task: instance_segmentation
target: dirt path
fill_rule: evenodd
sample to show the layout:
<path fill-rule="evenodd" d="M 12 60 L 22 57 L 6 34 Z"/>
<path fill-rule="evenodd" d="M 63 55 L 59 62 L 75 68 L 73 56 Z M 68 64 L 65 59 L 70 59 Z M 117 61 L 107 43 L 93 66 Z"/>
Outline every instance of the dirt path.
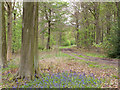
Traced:
<path fill-rule="evenodd" d="M 118 59 L 104 58 L 95 57 L 89 56 L 84 55 L 82 52 L 78 52 L 77 50 L 68 48 L 64 48 L 66 49 L 61 49 L 61 51 L 65 53 L 78 59 L 90 61 L 94 61 L 102 64 L 106 64 L 114 66 L 117 66 L 118 68 Z M 77 56 L 80 55 L 84 56 L 84 58 L 82 57 Z"/>

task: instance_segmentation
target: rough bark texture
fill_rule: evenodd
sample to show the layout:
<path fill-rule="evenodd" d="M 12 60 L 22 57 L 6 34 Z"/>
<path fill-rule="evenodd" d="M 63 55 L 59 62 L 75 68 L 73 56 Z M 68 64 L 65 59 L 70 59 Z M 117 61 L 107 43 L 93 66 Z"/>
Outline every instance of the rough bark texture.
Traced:
<path fill-rule="evenodd" d="M 39 69 L 38 56 L 38 5 L 39 7 L 38 3 L 39 5 L 38 1 L 37 4 L 36 2 L 34 6 L 35 8 L 34 7 L 35 14 L 35 18 L 34 31 L 34 64 L 35 72 L 38 76 Z"/>
<path fill-rule="evenodd" d="M 19 74 L 21 78 L 29 79 L 33 79 L 35 73 L 34 64 L 35 66 L 34 61 L 34 21 L 33 23 L 34 19 L 34 3 L 32 2 L 24 2 L 23 5 L 23 23 L 22 38 L 22 42 L 21 55 L 20 66 L 19 70 Z"/>
<path fill-rule="evenodd" d="M 8 29 L 7 42 L 8 42 L 7 49 L 7 59 L 10 60 L 12 59 L 12 2 L 8 2 L 8 13 L 7 11 L 8 15 Z"/>
<path fill-rule="evenodd" d="M 6 39 L 6 29 L 5 26 L 6 28 L 5 19 L 5 13 L 4 2 L 2 2 L 2 58 L 3 68 L 7 66 L 7 52 Z"/>
<path fill-rule="evenodd" d="M 0 12 L 0 67 L 2 66 L 2 12 Z M 0 83 L 2 83 L 2 73 L 0 73 Z M 2 11 L 2 3 L 0 1 L 0 11 Z M 2 69 L 0 68 L 0 72 L 2 72 Z"/>

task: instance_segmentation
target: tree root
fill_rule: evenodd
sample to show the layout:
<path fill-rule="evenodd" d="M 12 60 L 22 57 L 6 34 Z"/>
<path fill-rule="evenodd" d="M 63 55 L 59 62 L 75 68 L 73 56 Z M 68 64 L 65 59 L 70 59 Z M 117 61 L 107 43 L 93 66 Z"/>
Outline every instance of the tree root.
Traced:
<path fill-rule="evenodd" d="M 37 79 L 41 77 L 41 75 L 37 72 L 39 71 L 35 70 L 35 75 L 23 75 L 25 76 L 21 75 L 20 74 L 18 70 L 15 75 L 13 77 L 8 80 L 11 82 L 15 82 L 13 81 L 17 82 L 18 80 L 19 79 L 24 80 L 28 82 L 32 80 L 34 80 L 34 78 L 38 78 Z"/>

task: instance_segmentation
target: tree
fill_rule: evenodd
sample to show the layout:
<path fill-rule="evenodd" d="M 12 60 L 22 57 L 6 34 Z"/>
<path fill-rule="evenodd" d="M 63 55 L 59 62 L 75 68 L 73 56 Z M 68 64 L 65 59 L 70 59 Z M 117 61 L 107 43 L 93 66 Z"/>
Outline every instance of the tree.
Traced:
<path fill-rule="evenodd" d="M 7 4 L 7 8 L 8 22 L 8 28 L 7 41 L 7 59 L 10 60 L 12 59 L 12 2 L 6 2 Z"/>
<path fill-rule="evenodd" d="M 5 13 L 4 2 L 2 2 L 2 57 L 3 67 L 6 67 L 7 65 L 7 51 L 6 38 L 6 26 L 5 22 L 6 24 L 5 19 Z"/>
<path fill-rule="evenodd" d="M 45 6 L 45 12 L 46 18 L 48 25 L 47 23 L 48 27 L 48 37 L 46 49 L 50 49 L 50 40 L 51 28 L 51 16 L 52 10 L 51 12 L 51 7 L 49 6 L 47 10 L 47 5 L 45 3 L 44 8 Z M 50 5 L 49 2 L 48 5 Z"/>
<path fill-rule="evenodd" d="M 42 32 L 40 33 L 48 35 L 47 36 L 47 40 L 46 49 L 49 49 L 53 46 L 50 44 L 53 44 L 52 41 L 53 38 L 56 38 L 54 37 L 52 37 L 53 32 L 51 31 L 55 31 L 56 32 L 58 30 L 56 25 L 62 21 L 64 21 L 63 18 L 64 20 L 63 14 L 64 16 L 64 9 L 63 9 L 66 5 L 66 3 L 59 2 L 55 3 L 57 2 L 45 2 L 41 3 L 41 14 L 42 24 L 45 23 L 43 24 L 45 25 L 41 25 L 41 28 Z M 56 43 L 57 41 L 58 40 L 53 41 Z M 43 27 L 44 26 L 44 29 Z"/>
<path fill-rule="evenodd" d="M 92 4 L 92 8 L 91 5 L 89 9 L 93 16 L 94 16 L 95 21 L 94 25 L 95 24 L 96 38 L 96 43 L 97 45 L 100 41 L 100 38 L 101 34 L 99 24 L 99 16 L 100 6 L 100 2 L 94 2 L 90 4 Z"/>
<path fill-rule="evenodd" d="M 39 69 L 38 58 L 38 13 L 39 7 L 39 3 L 37 3 L 39 2 L 35 3 L 34 8 L 35 13 L 34 11 L 35 15 L 34 29 L 34 64 L 35 72 L 38 76 Z"/>
<path fill-rule="evenodd" d="M 117 40 L 116 45 L 117 43 L 116 52 L 116 57 L 120 58 L 120 2 L 118 2 L 117 7 L 117 13 L 118 21 L 118 25 L 117 36 Z"/>
<path fill-rule="evenodd" d="M 38 62 L 37 57 L 37 49 L 36 51 L 37 47 L 36 49 L 37 43 L 36 45 L 37 41 L 36 39 L 36 42 L 34 42 L 36 33 L 38 31 L 34 31 L 35 28 L 35 30 L 39 29 L 37 27 L 38 23 L 37 25 L 37 20 L 38 22 L 37 17 L 35 19 L 35 16 L 38 16 L 35 14 L 38 14 L 38 11 L 35 10 L 38 10 L 38 3 L 36 6 L 36 3 L 30 2 L 24 2 L 23 5 L 23 22 L 22 37 L 22 42 L 21 53 L 20 66 L 18 74 L 19 76 L 17 77 L 28 79 L 30 80 L 33 79 L 35 74 L 37 74 L 38 68 L 38 63 L 35 63 L 37 60 Z"/>
<path fill-rule="evenodd" d="M 12 34 L 15 39 L 16 37 L 16 33 L 13 33 L 15 32 L 16 20 L 16 12 L 17 10 L 15 8 L 15 1 L 13 6 L 14 18 L 13 16 L 14 20 L 14 24 L 13 32 Z M 12 46 L 13 44 L 12 53 L 16 52 L 15 51 L 14 46 L 15 48 L 14 43 L 16 43 L 14 38 L 13 40 L 12 38 L 13 43 Z"/>
<path fill-rule="evenodd" d="M 2 12 L 0 12 L 0 68 L 2 65 Z M 0 11 L 2 11 L 2 2 L 0 2 Z M 2 83 L 2 78 L 0 78 L 0 83 Z M 2 73 L 0 73 L 0 76 L 2 76 Z M 0 71 L 2 71 L 1 68 Z"/>

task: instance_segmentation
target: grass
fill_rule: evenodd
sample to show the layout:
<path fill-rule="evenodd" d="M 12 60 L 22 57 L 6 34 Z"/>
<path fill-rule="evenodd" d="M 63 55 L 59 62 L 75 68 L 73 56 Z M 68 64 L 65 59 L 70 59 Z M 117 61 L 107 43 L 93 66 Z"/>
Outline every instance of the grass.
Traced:
<path fill-rule="evenodd" d="M 91 53 L 85 53 L 86 56 L 97 57 L 101 58 L 105 58 L 106 56 L 101 54 Z"/>
<path fill-rule="evenodd" d="M 70 46 L 60 46 L 59 49 L 70 48 L 74 47 L 75 46 L 77 45 L 72 45 Z"/>
<path fill-rule="evenodd" d="M 64 57 L 73 58 L 73 57 L 67 54 L 60 51 L 56 52 L 52 52 L 48 54 L 47 53 L 43 56 L 41 57 L 40 55 L 39 59 L 45 59 L 55 57 Z"/>
<path fill-rule="evenodd" d="M 82 63 L 86 63 L 88 66 L 89 67 L 95 68 L 108 69 L 114 69 L 116 67 L 104 64 L 99 64 L 98 62 L 90 61 L 82 60 L 76 59 L 74 60 L 78 61 Z"/>

